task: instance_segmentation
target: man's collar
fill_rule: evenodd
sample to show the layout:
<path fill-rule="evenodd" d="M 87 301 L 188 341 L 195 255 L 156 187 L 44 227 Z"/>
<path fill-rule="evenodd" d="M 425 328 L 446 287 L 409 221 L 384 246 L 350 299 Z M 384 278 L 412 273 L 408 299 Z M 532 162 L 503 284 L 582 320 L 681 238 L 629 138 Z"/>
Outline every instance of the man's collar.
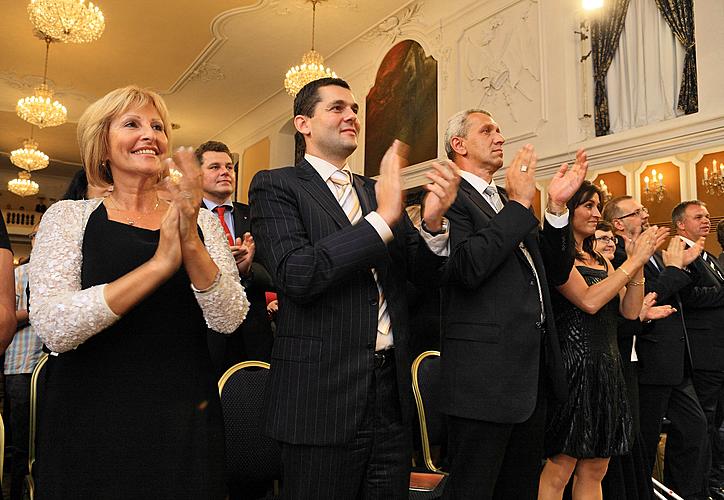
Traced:
<path fill-rule="evenodd" d="M 696 245 L 696 243 L 688 238 L 684 236 L 680 235 L 678 235 L 680 239 L 686 243 L 688 245 L 692 247 Z"/>
<path fill-rule="evenodd" d="M 325 160 L 307 153 L 304 157 L 317 172 L 322 178 L 326 183 L 328 180 L 335 171 L 340 170 L 336 166 Z M 346 162 L 342 169 L 349 171 L 349 167 Z"/>
<path fill-rule="evenodd" d="M 495 186 L 495 182 L 492 178 L 490 184 L 484 179 L 468 171 L 460 170 L 460 176 L 473 186 L 482 196 L 487 186 Z"/>
<path fill-rule="evenodd" d="M 203 196 L 202 201 L 207 208 L 208 209 L 213 211 L 217 206 L 222 206 L 226 207 L 229 212 L 235 210 L 233 204 L 230 197 L 223 203 L 219 204 Z"/>

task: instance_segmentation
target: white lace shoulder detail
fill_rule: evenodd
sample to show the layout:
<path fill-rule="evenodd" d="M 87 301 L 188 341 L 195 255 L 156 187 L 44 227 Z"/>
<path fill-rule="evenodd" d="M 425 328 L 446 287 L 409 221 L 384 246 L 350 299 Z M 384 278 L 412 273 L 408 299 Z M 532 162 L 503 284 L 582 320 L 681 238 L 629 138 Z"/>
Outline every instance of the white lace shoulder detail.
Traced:
<path fill-rule="evenodd" d="M 97 333 L 110 326 L 120 318 L 106 304 L 103 292 L 105 284 L 81 290 L 82 245 L 85 228 L 90 215 L 101 203 L 102 199 L 75 201 L 68 200 L 57 202 L 51 206 L 42 218 L 31 255 L 29 270 L 29 283 L 31 296 L 30 321 L 46 345 L 55 352 L 65 352 L 75 348 Z"/>
<path fill-rule="evenodd" d="M 240 282 L 238 271 L 226 237 L 219 221 L 210 211 L 201 208 L 197 220 L 204 236 L 204 242 L 208 252 L 220 271 L 220 281 L 215 287 L 207 292 L 195 292 L 196 300 L 201 308 L 208 327 L 222 333 L 231 333 L 235 331 L 245 318 L 249 308 L 249 303 L 244 290 Z"/>

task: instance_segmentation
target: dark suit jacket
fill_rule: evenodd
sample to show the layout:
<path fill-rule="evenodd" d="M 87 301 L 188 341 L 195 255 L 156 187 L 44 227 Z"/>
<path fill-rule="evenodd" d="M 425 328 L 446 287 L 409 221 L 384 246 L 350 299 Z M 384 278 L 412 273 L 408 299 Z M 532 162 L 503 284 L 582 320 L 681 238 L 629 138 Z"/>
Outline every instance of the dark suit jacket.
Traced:
<path fill-rule="evenodd" d="M 371 224 L 364 219 L 352 226 L 332 192 L 311 165 L 304 160 L 296 166 L 259 172 L 253 179 L 250 189 L 252 230 L 263 260 L 273 277 L 278 291 L 279 308 L 270 374 L 265 393 L 266 432 L 277 440 L 294 444 L 329 445 L 346 443 L 353 437 L 363 419 L 373 373 L 378 309 L 378 292 L 371 270 L 376 269 L 386 297 L 394 336 L 397 378 L 403 417 L 408 422 L 411 411 L 410 364 L 406 350 L 407 332 L 406 276 L 415 274 L 414 269 L 437 269 L 444 260 L 431 253 L 406 216 L 393 229 L 394 239 L 386 245 Z M 364 214 L 376 208 L 374 181 L 355 174 L 354 183 Z"/>
<path fill-rule="evenodd" d="M 691 366 L 691 354 L 685 318 L 688 319 L 689 311 L 685 311 L 678 292 L 691 284 L 691 276 L 685 271 L 672 266 L 666 267 L 657 253 L 655 257 L 659 270 L 649 260 L 644 267 L 644 272 L 646 293 L 657 292 L 657 305 L 670 305 L 678 311 L 664 319 L 654 321 L 643 325 L 642 333 L 637 344 L 637 351 L 639 359 L 639 382 L 643 384 L 678 386 L 687 373 L 686 366 Z"/>
<path fill-rule="evenodd" d="M 683 302 L 685 319 L 691 345 L 694 370 L 724 370 L 724 283 L 700 256 L 688 266 L 691 272 L 694 282 L 681 292 L 681 297 Z M 708 253 L 708 259 L 717 265 L 719 261 L 712 255 Z M 718 270 L 724 274 L 723 269 Z"/>
<path fill-rule="evenodd" d="M 548 375 L 556 396 L 563 399 L 567 390 L 548 287 L 559 285 L 567 281 L 574 259 L 569 228 L 556 229 L 546 223 L 545 230 L 539 235 L 539 222 L 530 210 L 515 202 L 506 203 L 498 215 L 470 183 L 462 179 L 456 201 L 446 215 L 450 221 L 451 253 L 445 272 L 447 306 L 442 358 L 443 380 L 443 412 L 454 416 L 501 423 L 520 423 L 529 418 L 535 408 L 539 386 L 539 377 Z M 542 288 L 546 318 L 546 340 L 537 325 L 540 321 L 540 300 L 533 271 L 519 247 L 520 241 L 524 243 L 532 257 Z M 540 373 L 542 356 L 541 349 L 545 350 L 546 375 Z"/>
<path fill-rule="evenodd" d="M 687 271 L 672 266 L 666 267 L 659 253 L 654 255 L 658 268 L 649 260 L 644 267 L 645 293 L 657 292 L 657 305 L 670 305 L 678 311 L 666 318 L 641 325 L 638 333 L 634 332 L 637 336 L 636 350 L 638 359 L 638 379 L 640 384 L 677 386 L 681 383 L 686 373 L 686 366 L 692 366 L 689 339 L 685 323 L 685 314 L 679 292 L 692 283 L 692 279 Z M 617 269 L 627 258 L 623 238 L 619 238 L 613 262 Z M 631 352 L 629 344 L 627 353 Z M 626 322 L 633 326 L 634 322 Z M 620 354 L 625 355 L 622 348 Z"/>
<path fill-rule="evenodd" d="M 240 361 L 251 360 L 269 361 L 273 342 L 273 338 L 270 322 L 267 317 L 265 292 L 273 289 L 273 283 L 269 274 L 260 261 L 259 250 L 257 246 L 250 278 L 241 279 L 250 304 L 250 308 L 244 321 L 237 330 L 224 341 L 209 343 L 210 349 L 215 350 L 221 349 L 225 352 L 211 352 L 212 358 L 216 364 L 223 363 L 222 373 L 226 368 Z M 243 238 L 244 233 L 251 232 L 250 214 L 249 205 L 233 202 L 234 236 Z"/>

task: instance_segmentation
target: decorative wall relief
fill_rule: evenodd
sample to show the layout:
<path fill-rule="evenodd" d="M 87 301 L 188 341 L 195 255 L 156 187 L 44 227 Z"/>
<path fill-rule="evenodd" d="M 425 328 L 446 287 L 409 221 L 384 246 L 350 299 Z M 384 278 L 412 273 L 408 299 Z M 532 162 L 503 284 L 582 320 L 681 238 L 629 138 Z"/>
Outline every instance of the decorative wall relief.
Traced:
<path fill-rule="evenodd" d="M 367 42 L 379 38 L 385 39 L 386 43 L 392 43 L 403 35 L 403 28 L 420 17 L 422 6 L 422 2 L 418 2 L 413 4 L 396 14 L 387 18 L 359 39 L 363 42 Z"/>
<path fill-rule="evenodd" d="M 410 156 L 409 161 L 411 165 L 435 158 L 437 154 L 437 61 L 431 56 L 426 56 L 421 44 L 411 40 L 405 40 L 393 46 L 384 58 L 378 70 L 375 82 L 366 99 L 365 140 L 365 176 L 376 176 L 379 172 L 379 165 L 384 153 L 396 138 L 410 145 Z"/>
<path fill-rule="evenodd" d="M 460 82 L 462 107 L 480 107 L 492 113 L 508 137 L 512 138 L 532 135 L 539 121 L 544 118 L 542 108 L 543 93 L 541 73 L 541 56 L 538 1 L 533 0 L 522 0 L 464 30 L 459 45 L 461 76 Z"/>

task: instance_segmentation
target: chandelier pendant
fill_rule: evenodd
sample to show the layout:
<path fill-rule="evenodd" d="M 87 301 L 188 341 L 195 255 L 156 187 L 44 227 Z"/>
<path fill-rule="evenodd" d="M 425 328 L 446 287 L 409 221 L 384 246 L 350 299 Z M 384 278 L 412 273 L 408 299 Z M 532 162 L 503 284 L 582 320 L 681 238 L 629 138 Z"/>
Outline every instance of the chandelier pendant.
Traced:
<path fill-rule="evenodd" d="M 34 95 L 23 98 L 17 101 L 16 110 L 19 117 L 28 122 L 41 128 L 57 126 L 66 122 L 67 118 L 67 110 L 65 106 L 58 101 L 53 99 L 53 91 L 44 83 L 35 88 Z"/>
<path fill-rule="evenodd" d="M 31 180 L 31 173 L 24 171 L 18 172 L 18 178 L 12 180 L 8 182 L 8 190 L 16 195 L 24 197 L 35 195 L 39 192 L 39 185 L 35 182 Z"/>
<path fill-rule="evenodd" d="M 56 126 L 63 124 L 67 119 L 67 108 L 59 102 L 53 99 L 53 91 L 48 87 L 47 82 L 48 57 L 50 44 L 53 40 L 46 36 L 45 39 L 46 45 L 46 49 L 43 78 L 43 83 L 35 88 L 35 92 L 33 96 L 22 98 L 17 102 L 16 109 L 17 115 L 24 120 L 40 128 Z"/>
<path fill-rule="evenodd" d="M 298 92 L 309 82 L 328 77 L 337 78 L 336 73 L 329 68 L 324 66 L 324 58 L 314 48 L 316 17 L 316 4 L 323 0 L 309 0 L 313 6 L 312 33 L 312 39 L 311 50 L 307 52 L 303 55 L 301 64 L 293 66 L 288 70 L 285 76 L 284 85 L 285 89 L 290 96 L 295 97 Z"/>
<path fill-rule="evenodd" d="M 85 3 L 85 0 L 31 0 L 27 8 L 30 20 L 34 27 L 45 37 L 49 37 L 54 41 L 66 43 L 87 43 L 99 39 L 105 28 L 105 21 L 102 11 L 91 2 Z"/>
<path fill-rule="evenodd" d="M 12 150 L 10 158 L 12 163 L 19 168 L 27 171 L 31 171 L 43 169 L 47 167 L 49 163 L 49 157 L 38 149 L 38 143 L 31 138 L 24 141 L 23 148 Z"/>

